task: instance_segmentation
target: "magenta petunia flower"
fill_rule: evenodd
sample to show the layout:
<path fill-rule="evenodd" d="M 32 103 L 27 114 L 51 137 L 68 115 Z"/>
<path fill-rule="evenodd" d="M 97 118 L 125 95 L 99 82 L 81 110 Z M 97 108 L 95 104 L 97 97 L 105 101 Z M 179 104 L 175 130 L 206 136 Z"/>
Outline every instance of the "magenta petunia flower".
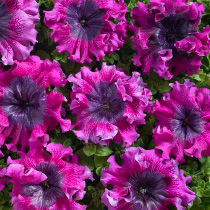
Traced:
<path fill-rule="evenodd" d="M 131 12 L 135 21 L 135 25 L 131 23 L 129 28 L 134 34 L 131 39 L 134 42 L 133 49 L 137 51 L 133 60 L 135 65 L 144 67 L 142 69 L 145 74 L 150 74 L 150 69 L 152 68 L 163 78 L 167 80 L 172 78 L 174 74 L 176 76 L 183 72 L 189 75 L 199 72 L 201 64 L 200 56 L 205 56 L 209 53 L 210 47 L 210 27 L 208 26 L 203 28 L 203 33 L 198 33 L 198 27 L 201 17 L 204 12 L 203 4 L 199 2 L 188 2 L 188 0 L 150 0 L 150 4 L 145 4 L 141 2 L 138 3 L 138 7 L 135 7 Z"/>
<path fill-rule="evenodd" d="M 107 66 L 104 62 L 101 70 L 96 69 L 96 72 L 91 72 L 88 67 L 81 68 L 81 72 L 77 73 L 74 78 L 71 74 L 67 81 L 73 82 L 72 92 L 70 94 L 71 99 L 70 108 L 73 114 L 77 114 L 77 120 L 74 126 L 78 128 L 74 131 L 78 138 L 84 140 L 87 144 L 88 140 L 106 146 L 114 137 L 115 143 L 119 144 L 123 141 L 123 146 L 129 146 L 136 140 L 139 135 L 136 131 L 136 126 L 140 124 L 145 124 L 145 114 L 142 112 L 151 107 L 151 102 L 148 100 L 151 99 L 151 93 L 148 89 L 144 88 L 145 84 L 140 76 L 139 72 L 133 72 L 132 77 L 126 75 L 123 70 L 114 66 Z"/>
<path fill-rule="evenodd" d="M 179 84 L 177 81 L 176 84 L 170 84 L 173 90 L 163 95 L 165 96 L 161 98 L 160 102 L 157 101 L 153 109 L 154 116 L 160 121 L 155 125 L 157 126 L 154 130 L 154 139 L 157 149 L 163 150 L 163 158 L 169 159 L 171 155 L 175 156 L 177 161 L 185 162 L 184 155 L 185 154 L 192 157 L 202 158 L 201 154 L 205 156 L 210 156 L 210 139 L 209 141 L 210 133 L 210 119 L 209 115 L 210 111 L 210 90 L 205 88 L 195 88 L 193 83 L 186 79 L 184 84 Z"/>
<path fill-rule="evenodd" d="M 1 60 L 4 65 L 12 65 L 14 62 L 14 60 L 25 60 L 30 54 L 34 46 L 30 43 L 36 44 L 36 38 L 37 32 L 35 29 L 35 23 L 39 21 L 39 4 L 34 0 L 29 0 L 25 1 L 19 0 L 1 0 L 0 3 L 0 46 Z"/>
<path fill-rule="evenodd" d="M 184 171 L 178 169 L 178 163 L 173 160 L 166 160 L 161 157 L 160 153 L 154 150 L 145 150 L 141 148 L 134 148 L 125 149 L 125 154 L 121 155 L 122 160 L 122 164 L 118 165 L 113 155 L 107 160 L 111 163 L 108 169 L 103 169 L 101 175 L 101 181 L 105 186 L 112 185 L 113 189 L 111 190 L 105 189 L 105 192 L 102 197 L 102 202 L 107 206 L 109 210 L 160 210 L 168 210 L 167 206 L 171 204 L 175 205 L 178 210 L 184 210 L 195 198 L 194 192 L 193 192 L 187 188 L 186 183 L 191 181 L 191 177 L 184 177 Z"/>
<path fill-rule="evenodd" d="M 15 62 L 15 65 L 9 70 L 5 72 L 0 68 L 0 142 L 0 146 L 4 144 L 6 138 L 10 138 L 11 142 L 6 145 L 9 150 L 16 151 L 16 145 L 19 145 L 21 150 L 23 150 L 28 146 L 28 142 L 35 141 L 39 138 L 41 142 L 45 143 L 50 139 L 46 133 L 46 132 L 54 129 L 59 123 L 63 132 L 70 130 L 71 123 L 70 120 L 65 120 L 61 118 L 61 113 L 66 114 L 62 108 L 62 102 L 67 99 L 60 93 L 58 93 L 54 87 L 53 91 L 48 91 L 47 89 L 50 85 L 55 86 L 64 86 L 66 82 L 65 76 L 61 69 L 56 61 L 51 62 L 50 60 L 41 61 L 39 57 L 35 56 L 30 56 L 25 61 Z"/>
<path fill-rule="evenodd" d="M 90 171 L 87 166 L 81 166 L 78 161 L 78 157 L 72 154 L 72 150 L 71 147 L 65 147 L 60 144 L 51 143 L 46 146 L 46 151 L 52 154 L 47 154 L 43 149 L 42 144 L 36 143 L 33 142 L 28 153 L 19 152 L 20 159 L 13 160 L 8 158 L 7 176 L 10 178 L 13 185 L 13 189 L 10 195 L 12 197 L 11 202 L 13 205 L 13 210 L 18 210 L 22 209 L 27 210 L 49 210 L 85 210 L 87 206 L 82 206 L 74 201 L 73 195 L 77 200 L 81 200 L 86 192 L 84 191 L 85 185 L 85 179 L 93 179 Z M 72 159 L 69 161 L 69 156 Z"/>
<path fill-rule="evenodd" d="M 87 62 L 91 63 L 93 56 L 95 56 L 97 60 L 101 60 L 105 55 L 105 53 L 113 52 L 123 45 L 126 34 L 126 23 L 125 14 L 127 11 L 126 5 L 123 0 L 118 1 L 110 0 L 54 0 L 54 9 L 51 11 L 45 11 L 45 24 L 53 31 L 50 36 L 52 40 L 59 44 L 57 47 L 58 52 L 67 52 L 71 55 L 68 58 L 80 63 Z M 116 19 L 117 23 L 112 22 L 112 19 Z"/>

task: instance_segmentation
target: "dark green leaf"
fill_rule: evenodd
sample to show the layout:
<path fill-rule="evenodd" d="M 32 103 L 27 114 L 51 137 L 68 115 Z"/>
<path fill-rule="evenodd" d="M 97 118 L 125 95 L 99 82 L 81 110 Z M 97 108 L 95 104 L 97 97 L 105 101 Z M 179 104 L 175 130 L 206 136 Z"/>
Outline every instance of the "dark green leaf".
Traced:
<path fill-rule="evenodd" d="M 96 151 L 96 146 L 93 144 L 89 144 L 83 147 L 83 152 L 88 156 L 94 155 Z"/>
<path fill-rule="evenodd" d="M 105 147 L 97 147 L 97 149 L 95 155 L 100 156 L 108 156 L 112 154 L 114 152 L 107 146 L 103 146 Z"/>

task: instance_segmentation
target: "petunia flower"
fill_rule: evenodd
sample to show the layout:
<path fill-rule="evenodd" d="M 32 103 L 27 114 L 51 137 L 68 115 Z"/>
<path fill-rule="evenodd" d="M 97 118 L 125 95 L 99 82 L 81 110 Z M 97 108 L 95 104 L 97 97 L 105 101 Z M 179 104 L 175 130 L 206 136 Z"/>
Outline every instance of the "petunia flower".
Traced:
<path fill-rule="evenodd" d="M 97 61 L 102 59 L 106 53 L 112 52 L 116 50 L 124 44 L 124 39 L 126 36 L 126 25 L 125 14 L 127 11 L 126 5 L 123 0 L 118 1 L 112 0 L 54 0 L 54 7 L 52 11 L 45 11 L 45 24 L 53 31 L 49 37 L 58 44 L 57 48 L 58 52 L 67 52 L 71 55 L 68 58 L 80 63 L 87 62 L 91 63 L 93 56 L 95 56 Z"/>
<path fill-rule="evenodd" d="M 61 144 L 49 143 L 46 148 L 47 154 L 43 149 L 41 144 L 33 142 L 28 153 L 19 152 L 20 159 L 12 160 L 9 156 L 8 160 L 7 175 L 11 180 L 10 180 L 13 184 L 13 189 L 10 195 L 12 197 L 11 202 L 13 205 L 13 210 L 21 210 L 19 209 L 29 210 L 85 210 L 86 206 L 79 205 L 75 200 L 81 200 L 86 192 L 84 191 L 85 185 L 85 179 L 93 179 L 90 170 L 85 166 L 81 166 L 78 161 L 78 157 L 72 154 L 72 150 L 71 147 L 65 147 Z M 72 159 L 69 161 L 69 156 Z M 75 195 L 75 198 L 71 197 Z"/>
<path fill-rule="evenodd" d="M 46 143 L 49 139 L 49 138 L 46 132 L 54 129 L 59 123 L 63 132 L 70 130 L 71 123 L 70 120 L 65 120 L 61 118 L 61 113 L 65 114 L 62 108 L 62 102 L 66 100 L 66 98 L 54 88 L 51 92 L 47 90 L 50 85 L 60 87 L 66 84 L 65 76 L 61 69 L 56 61 L 51 62 L 50 60 L 41 61 L 39 57 L 35 56 L 30 56 L 25 61 L 15 62 L 15 65 L 10 70 L 6 71 L 0 70 L 0 142 L 0 146 L 4 144 L 6 139 L 9 138 L 11 142 L 6 144 L 7 148 L 13 151 L 17 151 L 16 146 L 19 146 L 22 151 L 27 147 L 30 141 L 37 141 L 38 138 L 40 142 Z"/>
<path fill-rule="evenodd" d="M 34 0 L 29 0 L 25 1 L 19 0 L 1 0 L 0 3 L 0 44 L 1 62 L 5 65 L 12 65 L 15 60 L 25 60 L 30 54 L 33 48 L 32 44 L 36 44 L 36 38 L 37 32 L 35 29 L 35 25 L 39 20 L 39 4 Z"/>
<path fill-rule="evenodd" d="M 122 160 L 122 164 L 120 165 L 116 162 L 114 156 L 111 156 L 107 161 L 111 163 L 108 169 L 103 169 L 101 175 L 101 181 L 105 186 L 110 185 L 114 188 L 110 190 L 106 189 L 102 197 L 102 202 L 107 206 L 109 210 L 160 210 L 168 210 L 167 205 L 173 204 L 179 210 L 184 210 L 195 198 L 195 193 L 187 188 L 186 183 L 191 181 L 191 176 L 184 177 L 184 171 L 178 169 L 178 163 L 173 160 L 164 160 L 156 150 L 145 150 L 141 148 L 134 148 L 125 149 L 125 154 L 121 155 Z"/>
<path fill-rule="evenodd" d="M 129 146 L 136 140 L 139 135 L 136 131 L 137 124 L 145 124 L 145 116 L 144 111 L 149 111 L 151 104 L 149 100 L 151 97 L 151 93 L 148 89 L 144 88 L 146 84 L 143 81 L 138 72 L 133 72 L 132 76 L 128 76 L 124 73 L 123 69 L 117 68 L 114 66 L 107 66 L 104 62 L 100 71 L 96 68 L 96 72 L 91 72 L 88 67 L 81 68 L 81 72 L 77 73 L 74 78 L 71 74 L 67 81 L 73 82 L 72 92 L 70 94 L 71 101 L 70 106 L 72 113 L 77 115 L 77 120 L 73 127 L 76 127 L 75 133 L 79 139 L 83 140 L 87 143 L 89 140 L 97 144 L 106 145 L 113 139 L 118 144 L 123 143 L 123 146 Z"/>
<path fill-rule="evenodd" d="M 151 0 L 149 5 L 141 2 L 138 3 L 138 7 L 136 7 L 131 11 L 132 17 L 135 21 L 135 24 L 131 23 L 129 29 L 135 34 L 130 38 L 134 42 L 133 49 L 137 51 L 133 60 L 135 65 L 142 66 L 142 71 L 149 75 L 151 67 L 163 78 L 167 80 L 172 78 L 174 75 L 176 76 L 183 72 L 189 75 L 199 72 L 201 64 L 200 56 L 205 56 L 209 53 L 210 47 L 210 26 L 204 27 L 202 33 L 198 32 L 198 27 L 201 17 L 204 12 L 203 4 L 199 2 L 188 2 L 188 0 Z"/>
<path fill-rule="evenodd" d="M 170 84 L 173 90 L 164 94 L 164 95 L 160 100 L 160 102 L 156 101 L 156 104 L 153 109 L 154 116 L 159 120 L 156 124 L 156 128 L 153 130 L 154 134 L 154 139 L 156 148 L 163 151 L 163 157 L 167 159 L 171 156 L 175 156 L 177 161 L 185 162 L 184 154 L 188 156 L 200 158 L 202 157 L 201 154 L 205 156 L 210 156 L 210 119 L 209 115 L 210 111 L 210 90 L 205 88 L 196 88 L 193 83 L 186 79 L 183 85 L 176 82 L 176 84 Z"/>

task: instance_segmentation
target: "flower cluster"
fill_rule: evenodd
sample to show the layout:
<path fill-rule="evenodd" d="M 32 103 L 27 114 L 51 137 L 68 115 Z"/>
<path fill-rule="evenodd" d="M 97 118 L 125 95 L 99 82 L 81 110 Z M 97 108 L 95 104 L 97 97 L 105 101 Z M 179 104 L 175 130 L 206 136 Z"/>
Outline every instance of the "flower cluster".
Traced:
<path fill-rule="evenodd" d="M 47 145 L 46 150 L 49 154 L 44 151 L 41 144 L 33 143 L 32 144 L 28 153 L 19 152 L 20 159 L 13 160 L 8 157 L 8 165 L 6 175 L 12 180 L 10 180 L 13 184 L 13 189 L 10 195 L 12 198 L 11 202 L 13 205 L 13 210 L 18 210 L 22 209 L 29 210 L 45 210 L 49 209 L 54 210 L 85 210 L 87 206 L 81 206 L 71 197 L 75 195 L 77 200 L 82 199 L 85 193 L 84 189 L 85 187 L 85 179 L 92 179 L 92 176 L 87 166 L 81 166 L 78 161 L 78 157 L 72 154 L 72 150 L 71 147 L 65 147 L 60 144 L 51 143 Z M 71 155 L 71 161 L 68 160 Z"/>
<path fill-rule="evenodd" d="M 156 125 L 157 126 L 154 130 L 154 139 L 157 149 L 161 149 L 163 152 L 163 158 L 169 159 L 171 155 L 175 156 L 177 161 L 185 162 L 184 155 L 185 154 L 192 157 L 202 158 L 201 154 L 206 156 L 210 156 L 209 138 L 210 134 L 210 120 L 209 116 L 210 110 L 210 90 L 205 88 L 196 88 L 193 83 L 186 79 L 184 84 L 179 84 L 177 81 L 176 84 L 169 84 L 173 89 L 172 91 L 164 94 L 164 97 L 161 98 L 160 102 L 157 101 L 153 109 L 154 116 L 159 120 Z"/>
<path fill-rule="evenodd" d="M 80 63 L 87 62 L 91 63 L 93 56 L 96 56 L 97 61 L 102 59 L 105 55 L 105 53 L 113 52 L 123 45 L 126 34 L 126 27 L 125 14 L 127 10 L 124 0 L 117 1 L 113 0 L 74 0 L 70 1 L 62 0 L 54 0 L 54 7 L 52 11 L 45 11 L 45 24 L 53 31 L 50 36 L 52 40 L 59 44 L 57 47 L 58 52 L 67 52 L 71 55 L 68 58 Z M 112 22 L 112 19 L 117 19 L 117 23 Z"/>
<path fill-rule="evenodd" d="M 50 60 L 41 61 L 39 57 L 35 56 L 30 56 L 24 61 L 16 61 L 14 66 L 10 70 L 6 71 L 0 70 L 0 119 L 1 117 L 0 126 L 0 145 L 4 144 L 6 138 L 10 138 L 12 141 L 6 144 L 8 150 L 17 151 L 16 145 L 20 145 L 22 151 L 27 147 L 30 141 L 37 141 L 38 138 L 41 143 L 48 143 L 49 137 L 46 133 L 47 131 L 52 130 L 60 123 L 63 132 L 68 131 L 71 125 L 71 121 L 67 119 L 65 120 L 61 118 L 62 106 L 62 102 L 66 100 L 64 96 L 60 93 L 57 93 L 56 89 L 49 91 L 47 89 L 50 85 L 59 87 L 66 84 L 65 76 L 56 61 L 51 62 Z"/>
<path fill-rule="evenodd" d="M 71 99 L 70 108 L 73 114 L 77 114 L 77 120 L 74 126 L 78 129 L 74 131 L 78 138 L 83 140 L 87 143 L 89 140 L 97 144 L 106 145 L 114 138 L 115 143 L 120 144 L 122 139 L 123 146 L 129 146 L 136 140 L 139 135 L 136 131 L 136 126 L 140 124 L 145 124 L 145 116 L 147 115 L 142 112 L 150 109 L 151 105 L 150 98 L 151 100 L 151 93 L 148 89 L 144 88 L 145 84 L 140 76 L 139 72 L 133 72 L 132 77 L 126 75 L 122 69 L 117 68 L 114 66 L 107 66 L 104 62 L 100 71 L 97 70 L 92 73 L 88 67 L 81 68 L 81 72 L 77 73 L 75 77 L 71 75 L 67 80 L 73 83 L 72 91 L 70 95 Z"/>
<path fill-rule="evenodd" d="M 166 80 L 171 79 L 174 75 L 176 76 L 183 72 L 189 75 L 199 72 L 201 64 L 200 57 L 208 54 L 210 49 L 210 29 L 208 26 L 203 28 L 203 33 L 198 33 L 198 25 L 204 12 L 203 4 L 199 2 L 189 2 L 186 4 L 187 0 L 151 0 L 149 5 L 139 2 L 137 7 L 132 10 L 133 18 L 135 20 L 135 24 L 131 24 L 129 28 L 135 34 L 130 38 L 134 43 L 133 48 L 138 52 L 134 56 L 134 63 L 138 66 L 143 66 L 142 71 L 147 74 L 149 74 L 151 68 Z"/>
<path fill-rule="evenodd" d="M 13 210 L 85 210 L 89 202 L 88 209 L 94 209 L 95 203 L 100 209 L 119 210 L 166 210 L 173 205 L 179 210 L 184 210 L 195 200 L 193 210 L 202 199 L 195 199 L 195 193 L 188 188 L 187 183 L 191 182 L 191 176 L 185 177 L 184 172 L 200 179 L 202 185 L 205 178 L 198 176 L 201 170 L 204 177 L 209 171 L 209 160 L 204 158 L 210 156 L 210 90 L 206 88 L 198 88 L 188 79 L 183 80 L 181 73 L 191 74 L 200 72 L 194 79 L 200 79 L 203 87 L 209 86 L 207 79 L 210 75 L 207 71 L 209 63 L 204 59 L 204 70 L 200 73 L 201 57 L 210 54 L 210 26 L 198 28 L 205 9 L 203 3 L 184 0 L 150 0 L 149 5 L 139 1 L 121 0 L 54 0 L 50 1 L 22 0 L 0 0 L 0 62 L 0 133 L 0 191 L 6 191 L 13 184 L 10 196 Z M 188 164 L 193 157 L 201 158 L 205 156 L 199 163 L 195 172 L 181 169 L 177 161 Z M 37 30 L 44 34 L 44 38 L 37 44 L 35 24 L 41 20 L 36 26 Z M 160 83 L 156 79 L 173 88 L 170 92 L 162 91 Z M 128 67 L 133 50 L 137 51 L 133 58 L 134 65 Z M 127 27 L 126 17 L 131 20 L 128 26 L 130 32 L 126 35 Z M 175 84 L 166 82 L 177 75 Z M 208 192 L 202 187 L 201 193 L 208 196 Z M 159 90 L 153 94 L 147 87 Z M 75 65 L 80 66 L 81 70 L 72 70 Z M 152 68 L 157 74 L 148 76 Z M 155 148 L 151 150 L 142 149 L 138 143 L 147 148 Z M 194 190 L 196 179 L 189 186 Z M 208 75 L 205 80 L 200 77 L 202 73 Z M 66 96 L 71 99 L 63 105 L 67 110 L 62 107 L 62 103 L 67 101 Z M 90 184 L 93 180 L 92 169 L 95 180 L 92 187 Z M 130 2 L 128 8 L 132 12 L 128 13 L 126 3 Z M 100 174 L 103 185 L 98 182 Z M 103 60 L 116 65 L 107 65 Z M 131 8 L 138 1 L 138 6 L 132 9 Z M 42 43 L 47 52 L 41 50 Z M 7 209 L 2 205 L 0 201 L 0 209 Z M 64 142 L 62 146 L 54 141 Z M 128 146 L 138 145 L 137 149 Z M 139 74 L 140 70 L 148 75 Z M 66 54 L 69 60 L 65 64 Z M 87 68 L 84 62 L 90 63 Z M 146 116 L 146 112 L 154 115 Z M 153 127 L 153 141 L 151 131 Z M 88 192 L 84 198 L 86 188 Z M 43 12 L 41 8 L 48 10 Z M 202 22 L 202 26 L 208 25 Z M 143 77 L 148 84 L 144 83 Z"/>
<path fill-rule="evenodd" d="M 194 200 L 195 196 L 193 192 L 187 188 L 186 183 L 191 181 L 191 177 L 184 177 L 184 171 L 178 169 L 178 163 L 173 160 L 164 160 L 156 150 L 145 150 L 141 148 L 134 148 L 125 149 L 125 154 L 121 155 L 122 160 L 122 164 L 120 165 L 116 162 L 114 156 L 111 156 L 107 161 L 111 163 L 108 169 L 102 169 L 101 181 L 106 186 L 110 184 L 114 187 L 112 190 L 105 189 L 105 192 L 102 197 L 102 202 L 106 204 L 110 210 L 120 210 L 124 209 L 129 210 L 166 210 L 168 205 L 172 203 L 176 206 L 178 210 L 182 210 Z"/>

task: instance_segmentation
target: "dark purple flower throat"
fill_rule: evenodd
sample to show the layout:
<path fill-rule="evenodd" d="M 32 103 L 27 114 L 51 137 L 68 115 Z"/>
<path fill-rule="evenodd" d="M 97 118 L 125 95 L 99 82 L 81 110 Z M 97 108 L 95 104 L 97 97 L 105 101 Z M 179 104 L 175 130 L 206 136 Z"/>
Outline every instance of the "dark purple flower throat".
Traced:
<path fill-rule="evenodd" d="M 40 163 L 36 169 L 37 171 L 41 171 L 43 173 L 47 176 L 46 180 L 38 184 L 30 183 L 25 184 L 22 188 L 22 190 L 21 194 L 26 197 L 29 197 L 34 205 L 38 207 L 49 207 L 53 205 L 55 203 L 56 199 L 63 197 L 65 195 L 62 190 L 63 176 L 59 172 L 58 168 L 54 165 L 51 163 Z"/>
<path fill-rule="evenodd" d="M 166 191 L 165 189 L 167 184 L 166 180 L 163 176 L 162 174 L 156 173 L 153 172 L 148 169 L 142 173 L 137 173 L 132 177 L 129 179 L 128 183 L 129 183 L 131 187 L 132 197 L 132 201 L 133 209 L 136 210 L 155 210 L 160 208 L 165 199 L 167 195 Z"/>
<path fill-rule="evenodd" d="M 183 107 L 179 107 L 174 114 L 174 118 L 171 122 L 171 129 L 173 130 L 174 134 L 174 135 L 182 140 L 186 140 L 190 141 L 191 140 L 202 133 L 204 126 L 204 121 L 201 119 L 200 112 L 195 110 L 192 108 Z"/>
<path fill-rule="evenodd" d="M 193 33 L 192 26 L 193 22 L 185 18 L 183 15 L 179 14 L 173 15 L 175 14 L 171 14 L 156 24 L 157 28 L 152 36 L 150 36 L 149 40 L 154 44 L 158 46 L 159 46 L 160 50 L 167 49 L 171 49 L 175 51 L 176 51 L 176 49 L 174 45 L 176 41 L 178 41 L 182 40 Z"/>
<path fill-rule="evenodd" d="M 26 128 L 32 128 L 37 124 L 43 123 L 46 109 L 46 100 L 47 96 L 45 90 L 37 85 L 35 81 L 29 77 L 25 76 L 22 77 L 18 77 L 14 79 L 11 81 L 9 86 L 5 88 L 5 93 L 3 98 L 1 102 L 0 103 L 4 112 L 7 116 L 11 124 L 21 124 Z"/>
<path fill-rule="evenodd" d="M 103 17 L 104 13 L 103 9 L 99 9 L 97 4 L 93 1 L 89 0 L 81 0 L 81 4 L 74 4 L 70 5 L 66 12 L 67 18 L 67 20 L 70 26 L 70 29 L 72 37 L 80 39 L 86 41 L 90 41 L 94 39 L 100 32 L 103 26 L 103 21 L 100 19 Z"/>
<path fill-rule="evenodd" d="M 96 84 L 94 89 L 93 90 L 88 96 L 88 102 L 89 100 L 88 108 L 89 112 L 96 121 L 101 122 L 107 122 L 113 123 L 113 122 L 122 118 L 125 108 L 125 103 L 122 98 L 119 97 L 117 88 L 115 84 L 113 83 L 103 82 L 101 82 Z"/>

